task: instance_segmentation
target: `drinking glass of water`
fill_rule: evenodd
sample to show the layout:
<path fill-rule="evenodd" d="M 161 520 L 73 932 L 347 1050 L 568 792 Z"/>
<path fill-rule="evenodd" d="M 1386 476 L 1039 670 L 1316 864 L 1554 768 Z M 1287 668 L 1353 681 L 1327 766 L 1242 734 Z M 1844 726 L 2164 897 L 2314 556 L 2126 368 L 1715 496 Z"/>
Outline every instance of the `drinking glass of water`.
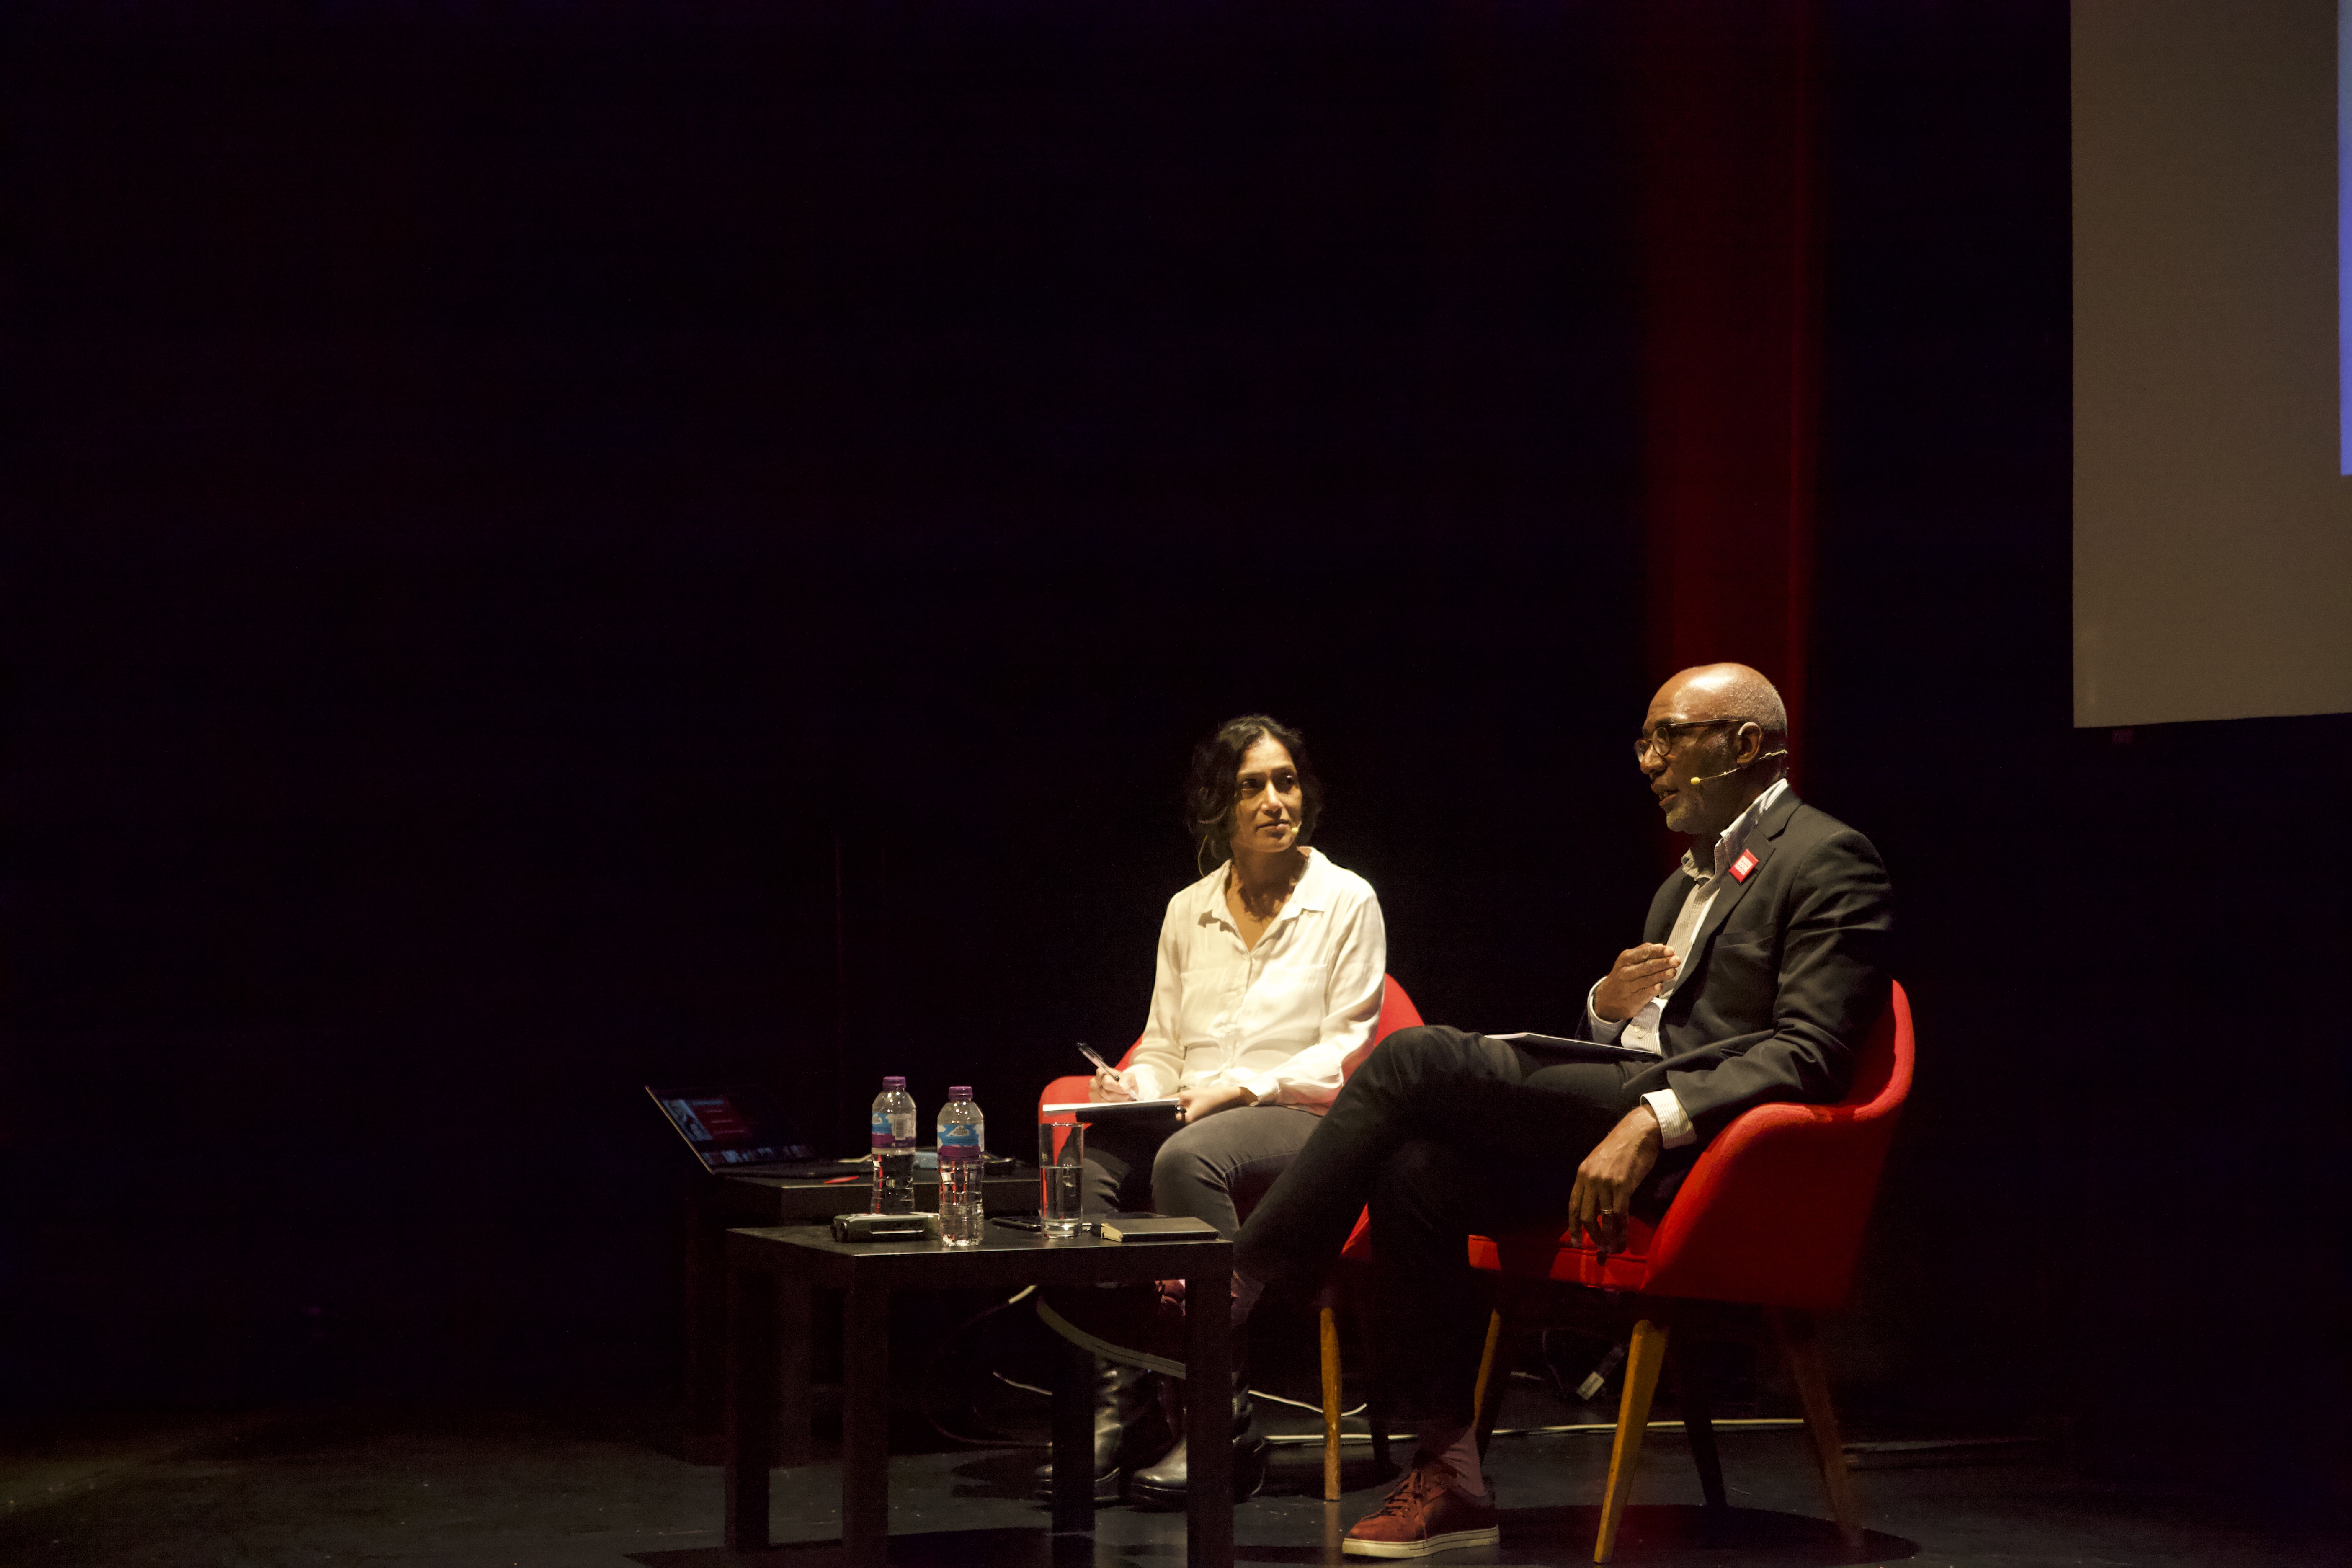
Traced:
<path fill-rule="evenodd" d="M 1039 1168 L 1041 1175 L 1040 1221 L 1044 1234 L 1050 1238 L 1067 1238 L 1076 1235 L 1080 1218 L 1085 1133 L 1085 1123 L 1039 1123 Z"/>

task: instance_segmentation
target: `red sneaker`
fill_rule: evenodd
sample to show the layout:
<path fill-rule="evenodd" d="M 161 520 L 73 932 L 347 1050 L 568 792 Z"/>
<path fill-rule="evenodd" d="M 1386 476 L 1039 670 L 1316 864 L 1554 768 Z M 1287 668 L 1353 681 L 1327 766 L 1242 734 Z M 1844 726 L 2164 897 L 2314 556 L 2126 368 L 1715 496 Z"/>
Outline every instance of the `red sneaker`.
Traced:
<path fill-rule="evenodd" d="M 1499 1516 L 1490 1495 L 1474 1500 L 1454 1489 L 1449 1469 L 1423 1457 L 1377 1508 L 1350 1529 L 1342 1545 L 1347 1554 L 1388 1558 L 1415 1558 L 1462 1547 L 1496 1544 L 1499 1541 Z"/>

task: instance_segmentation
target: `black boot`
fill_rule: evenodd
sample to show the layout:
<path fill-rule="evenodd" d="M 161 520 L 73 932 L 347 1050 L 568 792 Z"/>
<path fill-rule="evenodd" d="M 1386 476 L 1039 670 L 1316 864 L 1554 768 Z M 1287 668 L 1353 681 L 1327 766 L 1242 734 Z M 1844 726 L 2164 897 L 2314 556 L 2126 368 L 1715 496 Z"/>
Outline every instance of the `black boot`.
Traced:
<path fill-rule="evenodd" d="M 1264 1483 L 1267 1442 L 1255 1417 L 1255 1405 L 1248 1389 L 1246 1340 L 1237 1330 L 1232 1346 L 1233 1373 L 1230 1436 L 1233 1447 L 1233 1496 L 1236 1502 L 1255 1495 Z M 1188 1433 L 1184 1433 L 1161 1458 L 1129 1477 L 1129 1500 L 1140 1506 L 1180 1509 L 1187 1505 Z M 1181 1412 L 1184 1406 L 1183 1384 L 1169 1379 L 1172 1410 Z"/>
<path fill-rule="evenodd" d="M 1153 1373 L 1114 1363 L 1097 1361 L 1093 1427 L 1093 1497 L 1097 1503 L 1118 1500 L 1126 1473 L 1166 1441 L 1153 1384 Z M 1051 1500 L 1054 1468 L 1049 1460 L 1034 1473 L 1039 1497 Z"/>

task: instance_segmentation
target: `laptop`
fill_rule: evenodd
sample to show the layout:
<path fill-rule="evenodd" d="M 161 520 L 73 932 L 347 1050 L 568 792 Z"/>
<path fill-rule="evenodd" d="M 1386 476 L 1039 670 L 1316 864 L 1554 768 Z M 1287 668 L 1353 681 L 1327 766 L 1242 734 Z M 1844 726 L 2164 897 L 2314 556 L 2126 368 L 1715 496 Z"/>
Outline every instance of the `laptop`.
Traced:
<path fill-rule="evenodd" d="M 740 1085 L 718 1088 L 662 1088 L 647 1084 L 646 1091 L 709 1173 L 820 1180 L 869 1174 L 871 1163 L 864 1157 L 847 1160 L 820 1160 L 764 1086 Z"/>

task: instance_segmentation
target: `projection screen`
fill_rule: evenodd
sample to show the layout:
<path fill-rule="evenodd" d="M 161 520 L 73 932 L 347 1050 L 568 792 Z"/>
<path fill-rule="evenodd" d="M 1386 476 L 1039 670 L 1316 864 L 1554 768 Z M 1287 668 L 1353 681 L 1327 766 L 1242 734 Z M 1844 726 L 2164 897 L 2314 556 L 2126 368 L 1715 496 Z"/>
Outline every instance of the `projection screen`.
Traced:
<path fill-rule="evenodd" d="M 2352 710 L 2352 453 L 2339 324 L 2339 87 L 2344 37 L 2335 0 L 2075 0 L 2072 6 L 2074 239 L 2074 665 L 2075 724 L 2096 727 Z"/>

